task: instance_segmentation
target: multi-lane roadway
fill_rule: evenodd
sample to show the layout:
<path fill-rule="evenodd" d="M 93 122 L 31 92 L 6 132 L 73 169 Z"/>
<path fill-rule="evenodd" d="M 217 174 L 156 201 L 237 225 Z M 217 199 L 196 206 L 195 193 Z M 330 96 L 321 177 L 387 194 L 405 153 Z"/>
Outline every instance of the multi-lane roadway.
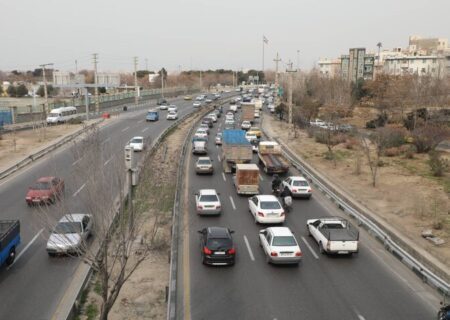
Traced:
<path fill-rule="evenodd" d="M 75 272 L 80 263 L 80 259 L 72 257 L 50 258 L 47 254 L 45 248 L 48 232 L 48 225 L 44 220 L 39 208 L 28 207 L 25 202 L 25 196 L 28 186 L 32 185 L 37 178 L 48 175 L 57 175 L 65 180 L 66 188 L 64 203 L 64 209 L 59 205 L 50 206 L 48 210 L 50 214 L 58 217 L 70 212 L 86 212 L 86 207 L 82 200 L 83 192 L 87 192 L 85 181 L 75 174 L 90 164 L 82 154 L 76 154 L 70 144 L 55 151 L 14 175 L 0 182 L 0 219 L 20 219 L 22 243 L 18 249 L 16 261 L 10 268 L 1 268 L 0 273 L 0 319 L 16 320 L 33 319 L 51 319 Z M 99 137 L 101 141 L 101 159 L 104 170 L 114 172 L 114 161 L 123 161 L 124 157 L 123 152 L 125 144 L 134 136 L 143 136 L 149 141 L 157 137 L 162 131 L 174 122 L 166 121 L 166 111 L 160 111 L 160 120 L 156 122 L 145 122 L 145 114 L 148 108 L 143 108 L 137 111 L 122 113 L 119 118 L 107 120 L 107 124 L 100 126 Z M 193 111 L 192 102 L 175 99 L 170 102 L 178 106 L 178 113 L 179 117 Z M 155 105 L 152 101 L 148 106 Z"/>
<path fill-rule="evenodd" d="M 303 252 L 303 260 L 299 266 L 276 266 L 267 264 L 258 241 L 258 233 L 264 226 L 256 225 L 248 210 L 248 197 L 236 195 L 231 175 L 223 173 L 220 156 L 220 147 L 215 146 L 214 135 L 224 127 L 223 116 L 210 131 L 209 155 L 214 161 L 215 172 L 212 176 L 195 174 L 194 166 L 197 156 L 188 154 L 185 177 L 188 188 L 185 192 L 187 202 L 183 218 L 184 222 L 179 262 L 179 274 L 177 304 L 177 319 L 287 319 L 322 320 L 326 319 L 387 320 L 433 319 L 439 302 L 437 295 L 383 249 L 382 245 L 369 236 L 364 230 L 360 230 L 360 252 L 352 257 L 320 255 L 318 245 L 307 235 L 306 219 L 331 216 L 344 216 L 332 203 L 315 189 L 311 200 L 294 200 L 293 209 L 287 215 L 285 224 L 294 232 Z M 198 230 L 208 226 L 218 226 L 227 227 L 235 231 L 233 235 L 237 251 L 236 265 L 229 267 L 214 267 L 202 265 Z M 203 188 L 214 188 L 219 192 L 222 204 L 222 215 L 213 217 L 197 216 L 195 208 L 194 193 Z M 271 194 L 271 177 L 260 170 L 262 194 Z M 300 175 L 291 169 L 288 175 Z M 252 162 L 259 163 L 255 154 Z"/>

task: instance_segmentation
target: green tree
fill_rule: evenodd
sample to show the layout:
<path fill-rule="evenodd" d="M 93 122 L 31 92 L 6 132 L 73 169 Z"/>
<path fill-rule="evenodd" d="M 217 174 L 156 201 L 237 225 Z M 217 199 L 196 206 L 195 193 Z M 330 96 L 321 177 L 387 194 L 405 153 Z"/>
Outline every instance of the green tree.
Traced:
<path fill-rule="evenodd" d="M 16 89 L 16 96 L 18 97 L 22 97 L 26 95 L 27 93 L 28 95 L 28 90 L 26 86 L 24 84 L 20 84 Z"/>
<path fill-rule="evenodd" d="M 43 97 L 45 96 L 44 87 L 42 84 L 37 91 L 36 93 L 41 97 Z M 56 92 L 53 87 L 52 85 L 47 85 L 47 93 L 49 96 Z"/>
<path fill-rule="evenodd" d="M 9 86 L 8 87 L 7 92 L 10 97 L 16 97 L 16 87 L 12 85 L 11 85 Z"/>
<path fill-rule="evenodd" d="M 2 95 L 4 91 L 2 86 L 0 84 L 0 97 Z"/>
<path fill-rule="evenodd" d="M 136 72 L 137 78 L 143 78 L 150 73 L 149 71 L 145 70 L 139 70 Z"/>

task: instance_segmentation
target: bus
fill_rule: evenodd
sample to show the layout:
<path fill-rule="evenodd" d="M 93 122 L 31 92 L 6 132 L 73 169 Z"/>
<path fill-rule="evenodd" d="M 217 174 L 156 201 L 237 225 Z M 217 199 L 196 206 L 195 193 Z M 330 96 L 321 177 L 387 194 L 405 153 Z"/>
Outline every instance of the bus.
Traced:
<path fill-rule="evenodd" d="M 78 118 L 77 109 L 74 107 L 62 107 L 60 108 L 56 108 L 51 110 L 51 111 L 48 115 L 46 120 L 47 124 L 53 124 L 64 123 L 72 119 Z"/>

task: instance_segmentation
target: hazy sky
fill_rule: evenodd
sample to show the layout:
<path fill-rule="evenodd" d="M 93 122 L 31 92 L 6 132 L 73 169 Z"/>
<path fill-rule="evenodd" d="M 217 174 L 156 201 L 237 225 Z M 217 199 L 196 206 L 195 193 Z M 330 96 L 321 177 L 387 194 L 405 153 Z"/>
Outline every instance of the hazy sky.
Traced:
<path fill-rule="evenodd" d="M 310 69 L 320 57 L 335 57 L 348 52 L 349 47 L 365 47 L 375 51 L 377 42 L 382 42 L 385 48 L 407 46 L 409 34 L 450 38 L 450 0 L 271 0 L 163 0 L 159 1 L 129 0 L 125 1 L 111 0 L 0 0 L 0 70 L 33 69 L 43 63 L 54 62 L 57 69 L 74 71 L 76 58 L 80 68 L 92 68 L 92 53 L 99 53 L 99 71 L 133 70 L 132 56 L 138 56 L 140 69 L 145 68 L 145 57 L 151 70 L 164 66 L 170 70 L 197 68 L 205 69 L 228 68 L 262 68 L 262 38 L 263 34 L 270 40 L 265 49 L 265 67 L 274 69 L 274 60 L 277 50 L 285 63 L 290 59 L 297 65 L 297 50 L 300 50 L 300 67 Z"/>

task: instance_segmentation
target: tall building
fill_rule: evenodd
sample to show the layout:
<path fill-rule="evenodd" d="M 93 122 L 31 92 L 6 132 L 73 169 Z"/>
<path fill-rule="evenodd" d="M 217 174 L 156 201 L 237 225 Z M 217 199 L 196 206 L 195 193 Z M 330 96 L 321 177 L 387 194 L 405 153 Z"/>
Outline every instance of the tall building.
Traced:
<path fill-rule="evenodd" d="M 349 55 L 341 55 L 341 77 L 345 80 L 352 82 L 356 82 L 360 79 L 369 80 L 373 79 L 374 74 L 375 60 L 375 55 L 366 53 L 366 48 L 351 48 L 349 51 Z"/>

